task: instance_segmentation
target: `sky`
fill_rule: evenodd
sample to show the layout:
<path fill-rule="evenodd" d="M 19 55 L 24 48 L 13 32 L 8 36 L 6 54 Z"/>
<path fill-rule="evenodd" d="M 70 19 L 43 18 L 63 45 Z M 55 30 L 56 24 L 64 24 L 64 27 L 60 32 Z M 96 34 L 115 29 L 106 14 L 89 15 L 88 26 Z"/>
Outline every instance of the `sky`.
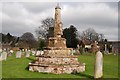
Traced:
<path fill-rule="evenodd" d="M 95 29 L 96 32 L 100 34 L 104 34 L 105 38 L 106 38 L 111 41 L 112 40 L 118 40 L 118 2 L 97 2 L 94 0 L 91 2 L 59 2 L 61 9 L 62 19 L 63 25 L 63 29 L 70 26 L 70 25 L 74 25 L 77 29 L 80 34 L 85 30 L 89 28 L 91 28 Z M 0 15 L 2 18 L 0 19 L 0 23 L 2 27 L 2 33 L 6 33 L 5 34 L 9 32 L 11 34 L 15 36 L 20 36 L 24 33 L 26 32 L 30 32 L 34 34 L 36 36 L 35 31 L 41 24 L 41 20 L 43 20 L 48 17 L 50 17 L 54 18 L 55 10 L 54 12 L 56 6 L 58 2 L 27 2 L 29 1 L 23 2 L 10 1 L 4 0 L 6 1 L 1 3 L 3 4 L 0 4 L 1 8 Z"/>

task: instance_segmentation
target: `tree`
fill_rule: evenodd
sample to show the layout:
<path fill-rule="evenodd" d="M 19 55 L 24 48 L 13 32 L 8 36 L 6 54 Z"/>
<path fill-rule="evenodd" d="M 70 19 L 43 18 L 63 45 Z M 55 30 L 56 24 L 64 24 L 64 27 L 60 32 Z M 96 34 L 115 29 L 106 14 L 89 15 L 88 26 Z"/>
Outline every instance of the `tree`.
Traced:
<path fill-rule="evenodd" d="M 54 19 L 52 18 L 47 18 L 41 21 L 41 24 L 36 31 L 36 33 L 38 36 L 39 37 L 46 38 L 44 39 L 48 38 L 49 34 L 48 36 L 49 32 L 49 29 L 52 27 L 54 27 Z M 53 30 L 52 28 L 51 30 Z"/>
<path fill-rule="evenodd" d="M 9 33 L 6 34 L 8 35 L 0 33 L 1 37 L 2 37 L 1 42 L 2 43 L 6 43 L 4 44 L 8 43 L 9 45 L 14 46 L 15 42 L 16 39 L 18 39 L 14 36 L 13 36 Z"/>
<path fill-rule="evenodd" d="M 102 41 L 104 39 L 104 35 L 102 34 L 98 34 L 93 28 L 89 28 L 84 31 L 83 32 L 81 36 L 81 39 L 84 40 L 89 40 L 91 42 L 98 41 Z"/>
<path fill-rule="evenodd" d="M 45 40 L 43 39 L 39 39 L 39 50 L 43 50 L 46 45 Z"/>
<path fill-rule="evenodd" d="M 99 34 L 99 41 L 104 42 L 105 38 L 106 37 L 102 34 Z"/>
<path fill-rule="evenodd" d="M 38 43 L 33 34 L 29 32 L 24 33 L 19 39 L 18 44 L 20 47 L 34 48 L 37 48 L 38 47 Z"/>
<path fill-rule="evenodd" d="M 72 25 L 71 24 L 69 28 L 65 28 L 63 31 L 63 37 L 67 39 L 66 40 L 67 47 L 76 48 L 78 43 L 77 35 L 77 31 L 76 27 L 75 27 Z"/>

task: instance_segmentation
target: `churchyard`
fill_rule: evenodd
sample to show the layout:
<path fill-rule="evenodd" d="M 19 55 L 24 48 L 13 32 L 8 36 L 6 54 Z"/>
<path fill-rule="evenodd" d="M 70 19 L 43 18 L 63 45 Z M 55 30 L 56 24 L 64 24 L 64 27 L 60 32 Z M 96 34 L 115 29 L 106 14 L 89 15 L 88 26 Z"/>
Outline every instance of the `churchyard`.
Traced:
<path fill-rule="evenodd" d="M 32 34 L 28 32 L 24 34 L 19 38 L 18 37 L 15 43 L 17 44 L 11 44 L 11 46 L 5 42 L 7 44 L 2 44 L 2 47 L 0 51 L 0 62 L 2 62 L 0 69 L 2 69 L 2 78 L 87 78 L 91 79 L 108 78 L 118 78 L 118 60 L 119 47 L 117 43 L 120 43 L 119 41 L 117 42 L 108 42 L 107 39 L 102 39 L 102 37 L 99 41 L 99 36 L 95 31 L 90 29 L 91 30 L 90 32 L 94 31 L 95 34 L 93 38 L 92 37 L 93 32 L 92 34 L 91 32 L 88 38 L 87 36 L 85 40 L 85 35 L 79 39 L 77 37 L 77 30 L 72 24 L 69 29 L 63 29 L 61 13 L 61 8 L 58 3 L 55 8 L 55 15 L 54 26 L 52 30 L 52 33 L 47 33 L 50 35 L 44 34 L 48 37 L 42 41 L 42 37 L 41 39 L 37 41 Z M 11 36 L 8 32 L 7 37 Z M 71 32 L 73 34 L 71 34 L 67 32 Z M 118 53 L 114 53 L 114 52 L 118 52 Z M 46 30 L 49 32 L 51 31 Z M 64 36 L 67 35 L 67 37 Z"/>
<path fill-rule="evenodd" d="M 91 53 L 88 53 L 80 55 L 79 56 L 78 58 L 79 62 L 83 62 L 86 63 L 86 71 L 81 73 L 75 74 L 58 74 L 60 75 L 56 74 L 44 73 L 33 72 L 29 71 L 28 67 L 28 63 L 34 61 L 35 59 L 34 55 L 30 55 L 30 57 L 26 57 L 26 55 L 25 55 L 20 58 L 16 58 L 16 54 L 15 51 L 12 55 L 7 57 L 6 62 L 4 59 L 2 62 L 2 78 L 94 78 L 94 69 L 95 55 Z M 104 57 L 103 66 L 103 78 L 118 78 L 118 55 L 110 54 L 106 55 L 108 54 L 104 54 L 103 57 Z"/>

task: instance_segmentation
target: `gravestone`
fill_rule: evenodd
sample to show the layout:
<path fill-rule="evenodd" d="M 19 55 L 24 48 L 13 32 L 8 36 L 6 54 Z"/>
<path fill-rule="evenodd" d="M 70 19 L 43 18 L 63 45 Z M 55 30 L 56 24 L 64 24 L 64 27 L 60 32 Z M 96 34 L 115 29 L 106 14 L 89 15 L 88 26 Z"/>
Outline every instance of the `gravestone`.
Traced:
<path fill-rule="evenodd" d="M 16 52 L 16 58 L 21 58 L 22 52 L 20 51 L 22 50 Z"/>
<path fill-rule="evenodd" d="M 5 60 L 6 62 L 7 57 L 7 53 L 8 52 L 4 51 L 2 53 L 2 60 Z"/>
<path fill-rule="evenodd" d="M 95 67 L 94 78 L 101 78 L 103 75 L 103 56 L 101 52 L 99 50 L 96 54 L 95 63 Z"/>
<path fill-rule="evenodd" d="M 13 50 L 10 50 L 11 53 L 13 53 Z"/>
<path fill-rule="evenodd" d="M 29 49 L 26 53 L 26 57 L 30 57 L 30 51 Z"/>
<path fill-rule="evenodd" d="M 8 52 L 8 56 L 11 56 L 13 52 L 13 50 L 11 50 Z"/>
<path fill-rule="evenodd" d="M 41 51 L 37 51 L 36 53 L 36 57 L 37 56 L 41 54 Z"/>

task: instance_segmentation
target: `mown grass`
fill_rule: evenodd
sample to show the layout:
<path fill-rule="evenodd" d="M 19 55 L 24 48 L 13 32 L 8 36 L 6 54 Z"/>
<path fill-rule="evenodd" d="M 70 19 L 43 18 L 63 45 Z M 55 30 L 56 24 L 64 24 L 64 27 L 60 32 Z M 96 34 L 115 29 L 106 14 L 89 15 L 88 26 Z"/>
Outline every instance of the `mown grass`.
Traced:
<path fill-rule="evenodd" d="M 2 77 L 5 78 L 93 78 L 94 74 L 94 63 L 95 55 L 91 54 L 93 55 L 86 54 L 80 55 L 78 59 L 79 59 L 80 62 L 84 62 L 86 65 L 86 70 L 85 72 L 74 75 L 75 74 L 61 74 L 59 75 L 55 74 L 41 73 L 28 71 L 28 63 L 36 59 L 34 58 L 36 57 L 30 56 L 32 57 L 28 58 L 23 57 L 19 59 L 16 59 L 14 54 L 6 59 L 8 60 L 6 61 L 2 61 Z M 104 65 L 103 70 L 104 68 L 104 74 L 103 78 L 118 78 L 118 56 L 116 55 L 104 55 Z"/>

